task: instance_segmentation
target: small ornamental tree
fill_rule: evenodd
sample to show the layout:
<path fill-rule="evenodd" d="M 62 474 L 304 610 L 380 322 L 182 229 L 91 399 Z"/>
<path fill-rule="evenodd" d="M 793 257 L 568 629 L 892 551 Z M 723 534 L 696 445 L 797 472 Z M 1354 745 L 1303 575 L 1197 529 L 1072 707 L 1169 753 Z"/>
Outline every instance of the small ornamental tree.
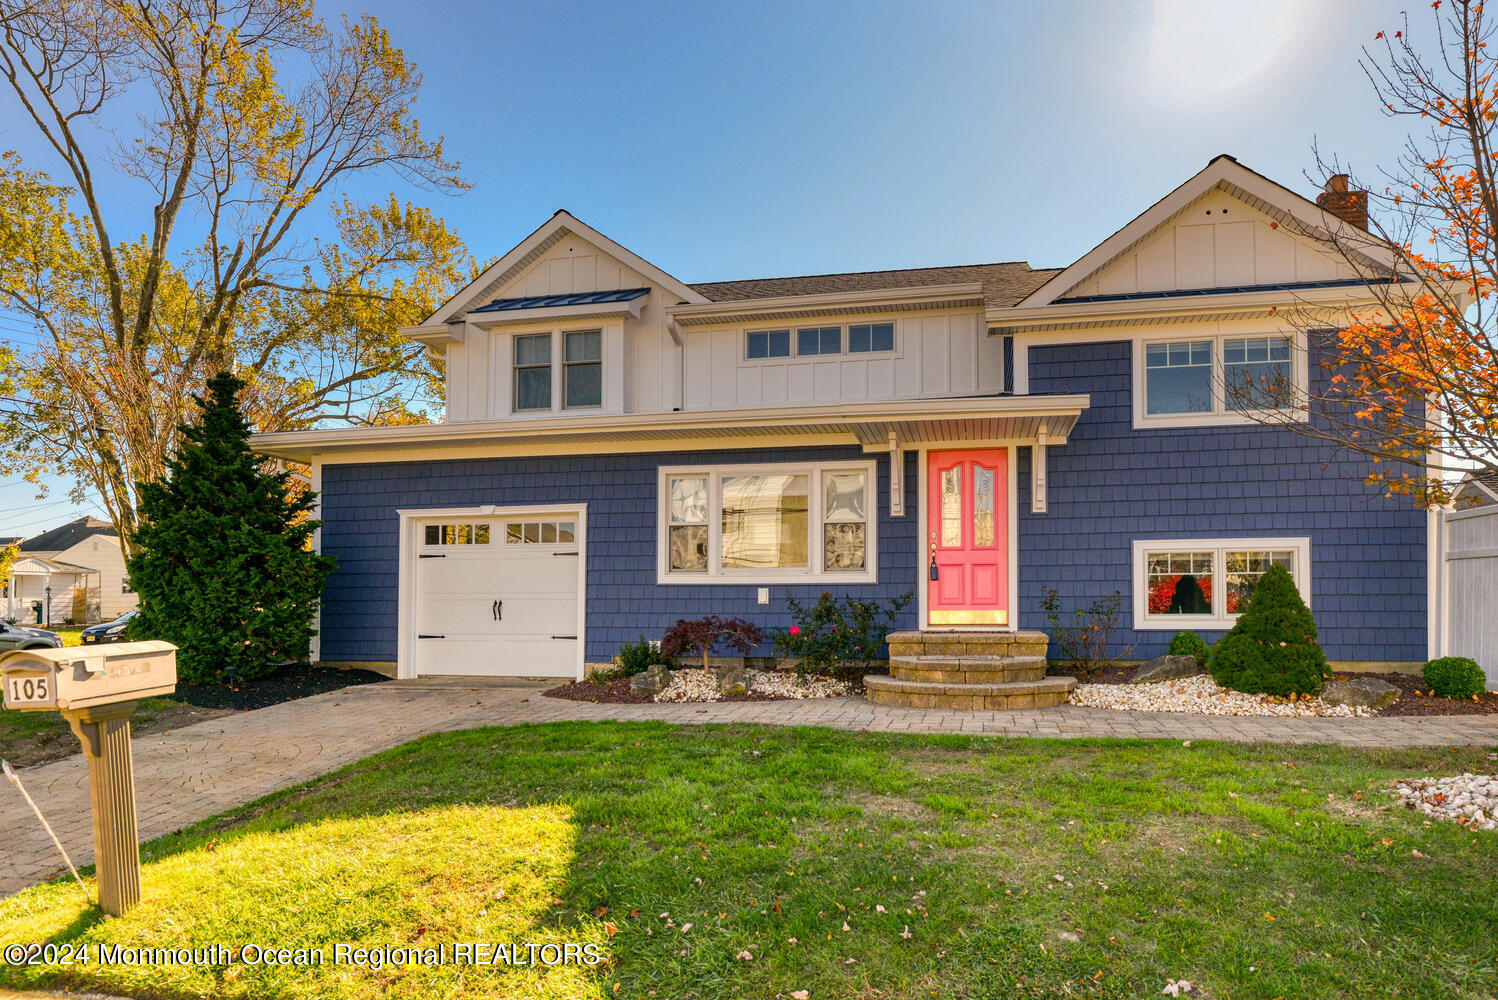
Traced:
<path fill-rule="evenodd" d="M 1236 624 L 1212 648 L 1208 667 L 1218 685 L 1244 692 L 1287 696 L 1320 693 L 1327 673 L 1327 659 L 1317 641 L 1317 626 L 1287 570 L 1273 565 L 1259 580 L 1246 610 L 1241 614 Z"/>
<path fill-rule="evenodd" d="M 324 579 L 334 566 L 332 558 L 313 553 L 308 542 L 321 522 L 309 517 L 316 499 L 310 490 L 295 488 L 288 473 L 267 473 L 248 445 L 250 429 L 236 402 L 245 383 L 225 371 L 209 379 L 205 396 L 196 398 L 201 418 L 195 426 L 184 426 L 164 480 L 140 484 L 142 525 L 127 569 L 141 600 L 141 615 L 131 623 L 130 637 L 163 639 L 178 645 L 178 677 L 189 683 L 235 683 L 264 677 L 287 662 L 305 660 L 309 651 L 313 619 Z"/>
<path fill-rule="evenodd" d="M 761 630 L 752 623 L 740 618 L 724 619 L 713 614 L 696 620 L 680 619 L 664 634 L 659 651 L 669 657 L 676 657 L 691 652 L 700 656 L 703 670 L 709 669 L 709 654 L 716 645 L 724 644 L 747 656 L 763 638 Z"/>

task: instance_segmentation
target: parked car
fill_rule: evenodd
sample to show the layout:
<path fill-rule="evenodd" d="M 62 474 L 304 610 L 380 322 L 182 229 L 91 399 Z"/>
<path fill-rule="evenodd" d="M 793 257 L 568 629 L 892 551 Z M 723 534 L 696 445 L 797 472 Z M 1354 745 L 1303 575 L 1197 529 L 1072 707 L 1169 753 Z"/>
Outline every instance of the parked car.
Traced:
<path fill-rule="evenodd" d="M 123 614 L 113 621 L 97 624 L 84 629 L 81 633 L 81 642 L 85 644 L 105 643 L 121 641 L 128 624 L 139 615 L 139 609 L 133 609 Z"/>
<path fill-rule="evenodd" d="M 44 629 L 8 623 L 0 623 L 0 653 L 17 649 L 61 648 L 63 644 L 61 635 Z"/>

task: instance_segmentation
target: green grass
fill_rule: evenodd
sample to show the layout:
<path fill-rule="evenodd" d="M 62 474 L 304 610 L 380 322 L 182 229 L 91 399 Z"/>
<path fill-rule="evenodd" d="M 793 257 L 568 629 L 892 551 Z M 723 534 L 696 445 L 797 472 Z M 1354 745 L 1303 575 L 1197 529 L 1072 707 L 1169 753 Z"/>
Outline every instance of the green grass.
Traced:
<path fill-rule="evenodd" d="M 1391 807 L 1384 789 L 1399 775 L 1493 770 L 1484 751 L 1390 751 L 1133 742 L 1050 742 L 853 734 L 811 729 L 574 723 L 445 733 L 407 745 L 147 847 L 143 905 L 123 919 L 103 921 L 68 883 L 51 883 L 0 902 L 0 941 L 315 946 L 346 942 L 397 944 L 490 941 L 576 942 L 600 945 L 611 958 L 602 967 L 438 967 L 90 966 L 0 968 L 0 984 L 166 997 L 550 997 L 769 998 L 807 989 L 810 997 L 1156 997 L 1168 978 L 1192 980 L 1192 998 L 1492 997 L 1498 989 L 1498 839 Z"/>
<path fill-rule="evenodd" d="M 49 629 L 61 636 L 64 647 L 80 646 L 82 642 L 81 634 L 85 626 L 54 626 Z"/>

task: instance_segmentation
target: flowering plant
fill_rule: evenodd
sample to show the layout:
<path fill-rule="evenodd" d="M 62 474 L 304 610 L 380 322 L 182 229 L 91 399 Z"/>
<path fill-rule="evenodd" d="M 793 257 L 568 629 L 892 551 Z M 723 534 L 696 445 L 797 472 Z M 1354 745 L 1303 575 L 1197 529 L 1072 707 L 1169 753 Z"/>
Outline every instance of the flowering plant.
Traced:
<path fill-rule="evenodd" d="M 848 596 L 839 601 L 825 590 L 814 604 L 804 605 L 792 598 L 786 601 L 795 624 L 774 634 L 775 654 L 794 658 L 800 672 L 828 673 L 850 662 L 863 662 L 886 658 L 885 637 L 895 626 L 900 614 L 913 600 L 913 592 L 907 592 L 886 603 L 858 599 Z"/>

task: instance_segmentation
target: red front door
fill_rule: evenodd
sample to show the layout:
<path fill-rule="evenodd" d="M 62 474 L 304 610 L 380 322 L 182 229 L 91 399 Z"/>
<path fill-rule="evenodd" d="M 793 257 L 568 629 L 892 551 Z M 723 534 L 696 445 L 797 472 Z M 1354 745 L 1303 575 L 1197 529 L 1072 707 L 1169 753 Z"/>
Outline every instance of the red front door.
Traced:
<path fill-rule="evenodd" d="M 1008 450 L 936 451 L 928 454 L 926 525 L 929 626 L 975 625 L 1008 626 Z"/>

